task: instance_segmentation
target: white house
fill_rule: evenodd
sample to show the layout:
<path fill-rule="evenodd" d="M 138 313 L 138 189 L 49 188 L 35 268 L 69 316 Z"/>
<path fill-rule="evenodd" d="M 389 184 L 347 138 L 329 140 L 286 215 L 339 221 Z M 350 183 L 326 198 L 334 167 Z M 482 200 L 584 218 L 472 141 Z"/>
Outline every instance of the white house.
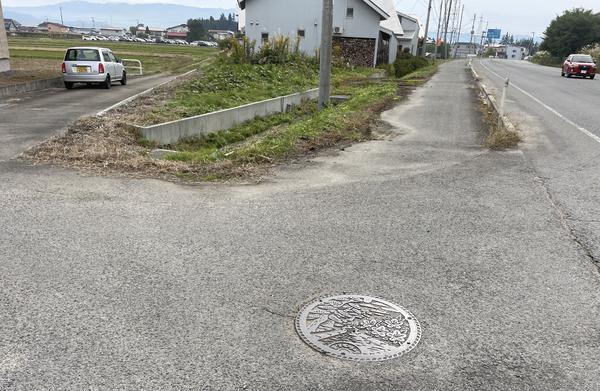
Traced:
<path fill-rule="evenodd" d="M 167 39 L 177 39 L 186 40 L 189 32 L 189 28 L 187 24 L 180 24 L 180 25 L 167 28 L 166 31 L 166 35 L 165 35 Z"/>
<path fill-rule="evenodd" d="M 408 52 L 415 56 L 418 55 L 420 26 L 417 18 L 408 15 L 397 11 L 397 14 L 404 32 L 403 36 L 399 38 L 399 45 L 398 49 L 399 53 L 402 52 Z"/>
<path fill-rule="evenodd" d="M 487 45 L 485 49 L 492 49 L 496 52 L 495 57 L 503 59 L 516 60 L 522 60 L 529 54 L 529 50 L 527 48 L 511 45 L 499 44 L 494 45 Z"/>
<path fill-rule="evenodd" d="M 335 0 L 334 5 L 333 22 L 334 20 L 333 42 L 334 48 L 343 59 L 356 65 L 373 66 L 378 62 L 394 62 L 398 47 L 397 39 L 405 34 L 395 11 L 393 0 Z M 241 10 L 239 24 L 241 32 L 251 40 L 255 40 L 259 46 L 277 36 L 289 36 L 294 42 L 298 39 L 300 50 L 309 55 L 316 54 L 320 46 L 321 36 L 322 0 L 237 0 Z"/>

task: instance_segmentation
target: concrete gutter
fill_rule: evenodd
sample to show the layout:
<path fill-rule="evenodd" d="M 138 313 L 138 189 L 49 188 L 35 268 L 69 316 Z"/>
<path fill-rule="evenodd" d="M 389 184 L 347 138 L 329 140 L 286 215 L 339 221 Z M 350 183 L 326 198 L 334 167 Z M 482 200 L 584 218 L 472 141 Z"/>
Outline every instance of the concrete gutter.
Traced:
<path fill-rule="evenodd" d="M 63 85 L 62 77 L 48 79 L 36 80 L 0 87 L 0 98 L 10 97 L 21 94 L 33 91 L 41 90 L 51 88 L 55 88 L 62 87 Z"/>
<path fill-rule="evenodd" d="M 468 65 L 477 84 L 486 100 L 494 110 L 497 116 L 499 117 L 502 124 L 507 130 L 512 131 L 516 131 L 516 128 L 510 120 L 506 115 L 500 116 L 500 111 L 496 99 L 493 94 L 487 86 L 482 82 L 480 77 L 478 73 L 473 66 L 472 61 L 469 61 Z"/>
<path fill-rule="evenodd" d="M 184 138 L 205 135 L 215 132 L 230 129 L 240 124 L 253 119 L 289 111 L 291 107 L 296 106 L 307 100 L 313 100 L 318 97 L 319 89 L 313 89 L 307 91 L 248 104 L 234 108 L 223 110 L 161 124 L 138 128 L 145 138 L 161 145 L 168 145 L 173 144 Z"/>

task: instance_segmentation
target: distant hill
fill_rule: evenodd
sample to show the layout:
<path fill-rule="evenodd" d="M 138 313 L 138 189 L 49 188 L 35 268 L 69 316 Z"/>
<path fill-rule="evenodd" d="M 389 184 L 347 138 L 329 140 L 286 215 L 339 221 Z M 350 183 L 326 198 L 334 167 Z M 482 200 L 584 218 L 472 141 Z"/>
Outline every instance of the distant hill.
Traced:
<path fill-rule="evenodd" d="M 32 7 L 3 7 L 5 17 L 14 19 L 24 25 L 34 26 L 47 20 L 56 22 L 60 22 L 60 6 L 63 10 L 63 17 L 65 25 L 80 27 L 92 27 L 92 18 L 94 18 L 96 27 L 127 27 L 141 23 L 153 27 L 165 28 L 185 23 L 191 18 L 208 18 L 212 16 L 217 18 L 222 14 L 236 13 L 236 9 L 206 8 L 193 7 L 171 4 L 137 4 L 115 3 L 94 3 L 83 1 L 71 1 L 56 4 Z"/>

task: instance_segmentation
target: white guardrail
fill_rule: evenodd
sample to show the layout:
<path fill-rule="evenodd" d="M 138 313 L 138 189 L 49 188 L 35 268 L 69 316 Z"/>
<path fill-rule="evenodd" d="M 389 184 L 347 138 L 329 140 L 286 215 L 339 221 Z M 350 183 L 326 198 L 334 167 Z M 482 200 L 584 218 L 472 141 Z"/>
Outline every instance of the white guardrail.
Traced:
<path fill-rule="evenodd" d="M 122 59 L 123 64 L 127 70 L 128 69 L 130 68 L 132 69 L 136 69 L 139 71 L 139 75 L 143 75 L 143 67 L 141 61 L 136 59 Z M 137 65 L 138 66 L 126 65 L 127 62 L 132 63 L 136 63 Z"/>

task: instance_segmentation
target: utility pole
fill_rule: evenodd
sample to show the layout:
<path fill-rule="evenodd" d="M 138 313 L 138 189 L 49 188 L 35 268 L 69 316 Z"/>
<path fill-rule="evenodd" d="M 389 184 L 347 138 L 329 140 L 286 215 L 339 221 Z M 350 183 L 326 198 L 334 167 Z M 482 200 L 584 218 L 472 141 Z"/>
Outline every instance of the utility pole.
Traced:
<path fill-rule="evenodd" d="M 61 21 L 61 25 L 63 25 L 64 26 L 63 11 L 62 5 L 60 8 L 59 6 Z"/>
<path fill-rule="evenodd" d="M 460 36 L 462 32 L 462 27 L 463 19 L 465 8 L 465 4 L 462 4 L 462 8 L 459 25 L 458 33 L 455 51 L 453 57 L 454 58 L 456 58 L 459 44 L 460 42 Z"/>
<path fill-rule="evenodd" d="M 429 0 L 428 6 L 427 19 L 425 29 L 424 41 L 421 55 L 424 59 L 426 56 L 427 42 L 428 38 L 430 19 L 432 7 L 432 0 Z"/>
<path fill-rule="evenodd" d="M 471 37 L 469 47 L 469 54 L 471 54 L 471 48 L 474 44 L 475 26 L 477 16 L 475 13 L 473 20 L 473 22 L 471 32 Z"/>
<path fill-rule="evenodd" d="M 489 26 L 489 20 L 486 24 L 485 31 L 482 31 L 481 42 L 480 44 L 481 58 L 483 58 L 484 53 L 483 50 L 484 35 L 487 39 L 487 34 Z"/>
<path fill-rule="evenodd" d="M 321 44 L 320 53 L 320 78 L 319 93 L 318 106 L 320 110 L 328 106 L 330 101 L 331 81 L 331 65 L 332 47 L 333 25 L 333 0 L 323 0 Z"/>
<path fill-rule="evenodd" d="M 8 46 L 8 40 L 4 23 L 2 8 L 1 0 L 0 1 L 0 73 L 10 71 L 10 62 Z"/>
<path fill-rule="evenodd" d="M 448 46 L 447 42 L 448 30 L 450 19 L 452 9 L 453 1 L 455 0 L 449 0 L 449 4 L 448 6 L 446 22 L 445 27 L 444 42 L 445 46 L 444 55 L 444 59 L 447 59 L 448 55 Z"/>
<path fill-rule="evenodd" d="M 454 40 L 457 28 L 456 26 L 458 13 L 457 10 L 459 6 L 460 2 L 460 0 L 456 0 L 454 11 L 452 16 L 451 31 L 450 39 L 449 41 L 450 47 L 449 49 L 447 44 L 446 47 L 446 58 L 450 57 L 449 53 L 451 53 L 452 47 Z"/>
<path fill-rule="evenodd" d="M 531 45 L 529 53 L 529 56 L 532 56 L 533 54 L 533 50 L 535 46 L 535 32 L 532 32 L 532 36 Z"/>
<path fill-rule="evenodd" d="M 434 51 L 434 61 L 437 60 L 438 46 L 438 42 L 440 41 L 441 35 L 441 25 L 443 14 L 442 16 L 444 1 L 440 0 L 440 5 L 439 16 L 437 33 Z"/>

